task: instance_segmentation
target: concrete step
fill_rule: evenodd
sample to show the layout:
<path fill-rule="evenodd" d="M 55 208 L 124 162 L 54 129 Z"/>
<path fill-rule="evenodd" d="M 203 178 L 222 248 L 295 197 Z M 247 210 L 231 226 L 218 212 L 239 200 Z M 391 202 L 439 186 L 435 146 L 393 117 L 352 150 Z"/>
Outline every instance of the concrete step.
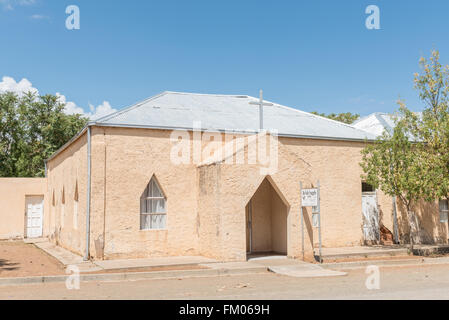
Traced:
<path fill-rule="evenodd" d="M 48 238 L 44 238 L 43 237 L 39 238 L 27 238 L 23 239 L 23 242 L 29 244 L 34 244 L 38 243 L 49 242 Z"/>
<path fill-rule="evenodd" d="M 415 245 L 413 250 L 413 254 L 417 256 L 427 256 L 444 254 L 448 254 L 449 252 L 449 246 L 447 245 Z"/>
<path fill-rule="evenodd" d="M 360 248 L 355 248 L 349 249 L 345 248 L 323 249 L 322 258 L 323 262 L 331 262 L 340 260 L 351 259 L 365 259 L 381 257 L 390 257 L 409 256 L 408 248 L 404 248 L 374 247 L 362 247 Z"/>
<path fill-rule="evenodd" d="M 369 266 L 396 266 L 417 265 L 432 264 L 432 262 L 426 261 L 423 257 L 418 257 L 412 258 L 408 259 L 394 259 L 394 258 L 374 260 L 363 260 L 347 262 L 325 263 L 320 265 L 322 268 L 336 270 L 347 270 L 354 269 L 365 268 Z M 441 264 L 447 264 L 447 261 L 442 261 Z M 436 264 L 439 261 L 435 261 Z"/>

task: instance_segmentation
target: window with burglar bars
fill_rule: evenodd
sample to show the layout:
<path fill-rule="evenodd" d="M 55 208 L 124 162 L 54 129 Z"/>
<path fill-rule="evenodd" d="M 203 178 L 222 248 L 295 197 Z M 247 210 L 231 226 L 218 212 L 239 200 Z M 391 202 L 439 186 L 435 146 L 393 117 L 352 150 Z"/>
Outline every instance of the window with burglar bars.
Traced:
<path fill-rule="evenodd" d="M 449 201 L 447 200 L 440 200 L 439 202 L 440 220 L 441 223 L 447 223 L 449 218 Z"/>
<path fill-rule="evenodd" d="M 153 177 L 148 185 L 145 190 L 141 198 L 140 225 L 140 230 L 149 230 L 166 229 L 166 199 L 162 192 L 157 180 Z"/>

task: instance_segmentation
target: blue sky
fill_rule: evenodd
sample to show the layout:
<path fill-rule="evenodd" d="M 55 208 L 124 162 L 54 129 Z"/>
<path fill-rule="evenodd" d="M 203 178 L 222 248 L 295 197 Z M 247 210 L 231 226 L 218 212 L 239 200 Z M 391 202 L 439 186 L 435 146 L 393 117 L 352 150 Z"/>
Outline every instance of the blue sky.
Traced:
<path fill-rule="evenodd" d="M 0 0 L 0 77 L 8 76 L 18 81 L 25 78 L 41 93 L 60 93 L 80 107 L 89 112 L 89 105 L 98 106 L 107 102 L 114 108 L 119 109 L 165 90 L 190 92 L 257 95 L 260 88 L 264 89 L 266 99 L 307 111 L 334 112 L 355 112 L 364 115 L 377 111 L 392 112 L 397 108 L 395 101 L 401 96 L 412 110 L 420 110 L 421 106 L 416 92 L 413 88 L 413 73 L 419 70 L 418 61 L 420 56 L 429 56 L 433 47 L 440 50 L 442 63 L 449 64 L 449 0 L 409 1 L 318 0 L 313 1 L 199 0 L 184 1 L 102 0 Z M 368 30 L 365 26 L 365 8 L 372 3 L 380 8 L 381 30 Z M 81 29 L 69 31 L 65 27 L 66 7 L 73 4 L 79 6 L 81 15 Z"/>

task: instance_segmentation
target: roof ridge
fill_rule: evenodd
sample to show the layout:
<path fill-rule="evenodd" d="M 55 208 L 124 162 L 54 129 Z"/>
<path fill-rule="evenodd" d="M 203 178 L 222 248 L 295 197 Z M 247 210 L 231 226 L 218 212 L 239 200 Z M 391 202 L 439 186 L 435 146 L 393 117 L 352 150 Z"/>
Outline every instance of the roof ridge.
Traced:
<path fill-rule="evenodd" d="M 168 91 L 164 91 L 164 93 L 174 94 L 187 95 L 193 95 L 208 96 L 227 97 L 233 97 L 246 98 L 251 97 L 247 95 L 231 94 L 217 94 L 205 93 L 187 92 Z"/>
<path fill-rule="evenodd" d="M 365 133 L 365 131 L 359 129 L 354 127 L 351 125 L 335 120 L 331 119 L 318 115 L 298 109 L 286 106 L 277 103 L 271 102 L 273 101 L 263 100 L 273 104 L 275 106 L 294 111 L 311 116 L 312 117 L 319 118 L 342 126 L 347 127 L 351 129 Z"/>
<path fill-rule="evenodd" d="M 393 129 L 386 121 L 383 117 L 380 116 L 383 114 L 378 113 L 380 114 L 375 114 L 375 117 L 384 128 L 384 130 L 387 130 L 389 132 Z"/>
<path fill-rule="evenodd" d="M 385 115 L 389 116 L 394 115 L 389 113 L 383 112 L 374 112 L 362 117 L 361 117 L 353 122 L 351 125 L 352 126 L 353 126 L 371 117 L 373 117 L 377 118 L 378 115 Z"/>
<path fill-rule="evenodd" d="M 135 108 L 139 107 L 147 102 L 160 97 L 168 93 L 169 93 L 169 91 L 165 91 L 163 92 L 155 95 L 133 104 L 120 110 L 100 118 L 93 121 L 91 122 L 94 123 L 110 120 L 112 118 L 117 116 L 134 109 Z"/>

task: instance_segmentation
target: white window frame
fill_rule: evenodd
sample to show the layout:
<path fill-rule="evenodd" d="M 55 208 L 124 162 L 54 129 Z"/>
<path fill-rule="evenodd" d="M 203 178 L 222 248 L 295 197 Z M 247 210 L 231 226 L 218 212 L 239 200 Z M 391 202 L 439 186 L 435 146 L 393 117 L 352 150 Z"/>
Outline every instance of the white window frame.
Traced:
<path fill-rule="evenodd" d="M 163 192 L 157 179 L 153 176 L 150 181 L 147 185 L 145 191 L 147 195 L 150 190 L 151 183 L 154 181 L 155 184 L 159 191 L 162 196 L 158 197 L 152 196 L 141 197 L 140 219 L 144 216 L 164 216 L 165 218 L 164 228 L 154 228 L 151 226 L 151 222 L 150 221 L 150 226 L 148 228 L 144 228 L 142 224 L 142 221 L 140 220 L 140 231 L 164 230 L 168 229 L 167 228 L 167 199 Z M 143 212 L 142 205 L 142 201 L 146 202 L 149 200 L 163 200 L 164 202 L 164 212 Z"/>

